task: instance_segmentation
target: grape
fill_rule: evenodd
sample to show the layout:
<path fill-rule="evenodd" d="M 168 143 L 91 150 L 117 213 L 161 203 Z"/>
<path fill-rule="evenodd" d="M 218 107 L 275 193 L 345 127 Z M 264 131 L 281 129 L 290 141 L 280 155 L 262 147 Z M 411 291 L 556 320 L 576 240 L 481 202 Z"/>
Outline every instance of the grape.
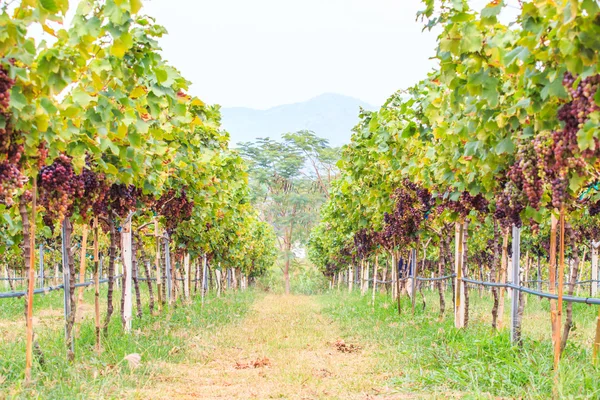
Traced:
<path fill-rule="evenodd" d="M 13 196 L 16 190 L 23 187 L 23 185 L 26 179 L 22 174 L 20 170 L 16 165 L 11 163 L 8 161 L 0 162 L 0 204 L 4 204 L 10 207 L 14 204 Z"/>
<path fill-rule="evenodd" d="M 51 165 L 42 167 L 38 176 L 38 182 L 40 199 L 40 203 L 46 209 L 45 222 L 61 221 L 66 217 L 70 217 L 73 212 L 73 206 L 76 200 L 84 195 L 85 190 L 83 178 L 75 174 L 70 158 L 64 155 L 60 155 Z"/>
<path fill-rule="evenodd" d="M 94 212 L 98 215 L 112 217 L 112 212 L 116 213 L 119 217 L 124 218 L 132 211 L 136 209 L 138 195 L 142 192 L 134 186 L 116 183 L 111 185 L 105 196 L 100 196 L 93 206 Z"/>
<path fill-rule="evenodd" d="M 0 65 L 0 112 L 4 112 L 8 111 L 9 107 L 10 99 L 10 93 L 11 89 L 14 84 L 14 80 L 9 77 L 8 72 L 5 67 Z"/>
<path fill-rule="evenodd" d="M 170 234 L 176 229 L 180 222 L 191 219 L 191 217 L 194 205 L 193 201 L 188 200 L 186 190 L 182 189 L 178 194 L 173 188 L 161 196 L 161 198 L 156 202 L 155 207 L 156 211 L 161 215 L 165 217 L 165 222 L 167 230 Z"/>

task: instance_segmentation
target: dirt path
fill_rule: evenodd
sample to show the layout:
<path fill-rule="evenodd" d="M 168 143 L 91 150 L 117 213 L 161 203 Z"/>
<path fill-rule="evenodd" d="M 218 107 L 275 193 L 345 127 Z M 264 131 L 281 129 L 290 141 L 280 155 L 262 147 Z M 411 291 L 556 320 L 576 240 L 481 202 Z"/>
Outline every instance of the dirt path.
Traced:
<path fill-rule="evenodd" d="M 290 399 L 380 399 L 407 398 L 407 396 L 392 395 L 385 382 L 386 376 L 376 375 L 375 360 L 370 357 L 368 347 L 357 350 L 347 347 L 351 344 L 336 343 L 341 334 L 335 325 L 321 314 L 319 305 L 314 298 L 303 296 L 284 296 L 268 295 L 255 304 L 252 311 L 240 324 L 227 326 L 208 337 L 203 337 L 196 332 L 190 334 L 190 345 L 193 350 L 188 364 L 174 364 L 165 366 L 166 373 L 153 380 L 151 386 L 135 393 L 142 398 L 265 399 L 275 398 Z"/>

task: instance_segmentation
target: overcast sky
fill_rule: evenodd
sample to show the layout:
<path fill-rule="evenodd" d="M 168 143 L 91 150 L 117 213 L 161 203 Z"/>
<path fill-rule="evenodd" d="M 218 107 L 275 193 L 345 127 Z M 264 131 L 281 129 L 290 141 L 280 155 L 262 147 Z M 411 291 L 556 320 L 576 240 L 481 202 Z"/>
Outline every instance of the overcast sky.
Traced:
<path fill-rule="evenodd" d="M 209 103 L 216 103 L 226 106 L 241 106 L 261 108 L 302 101 L 326 92 L 333 92 L 355 97 L 377 106 L 398 89 L 405 88 L 425 77 L 434 64 L 430 59 L 434 54 L 435 35 L 422 31 L 422 23 L 414 21 L 417 11 L 422 8 L 420 0 L 145 0 L 144 11 L 168 29 L 169 35 L 161 41 L 165 57 L 193 83 L 191 92 Z"/>

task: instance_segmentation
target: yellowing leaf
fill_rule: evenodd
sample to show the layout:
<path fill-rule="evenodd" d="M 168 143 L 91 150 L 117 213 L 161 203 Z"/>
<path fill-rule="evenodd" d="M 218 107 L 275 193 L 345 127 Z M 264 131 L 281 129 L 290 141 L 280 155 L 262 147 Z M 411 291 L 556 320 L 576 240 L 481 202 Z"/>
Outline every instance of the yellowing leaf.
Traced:
<path fill-rule="evenodd" d="M 132 0 L 130 1 L 131 7 L 131 13 L 133 14 L 137 14 L 142 7 L 142 1 L 140 0 Z"/>
<path fill-rule="evenodd" d="M 128 33 L 124 33 L 118 38 L 116 38 L 111 49 L 111 54 L 121 59 L 127 51 L 132 47 L 133 43 L 132 36 Z"/>
<path fill-rule="evenodd" d="M 138 86 L 132 90 L 130 94 L 130 97 L 134 99 L 136 99 L 146 94 L 146 90 L 145 88 L 141 86 Z"/>

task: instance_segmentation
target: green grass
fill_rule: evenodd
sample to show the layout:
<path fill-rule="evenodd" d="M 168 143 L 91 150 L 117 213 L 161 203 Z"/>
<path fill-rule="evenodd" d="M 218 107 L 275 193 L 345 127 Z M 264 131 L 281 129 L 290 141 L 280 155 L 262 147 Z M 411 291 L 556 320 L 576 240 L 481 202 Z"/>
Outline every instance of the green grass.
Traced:
<path fill-rule="evenodd" d="M 23 384 L 25 357 L 25 335 L 22 298 L 0 301 L 0 331 L 8 323 L 19 331 L 6 340 L 0 340 L 0 398 L 82 399 L 87 398 L 122 398 L 124 393 L 131 389 L 143 387 L 155 376 L 160 373 L 162 363 L 176 363 L 186 359 L 188 338 L 241 319 L 249 309 L 257 294 L 251 291 L 227 294 L 220 298 L 208 296 L 202 309 L 199 296 L 189 305 L 181 305 L 165 310 L 158 316 L 150 316 L 146 305 L 142 320 L 134 319 L 132 333 L 124 334 L 120 324 L 119 304 L 120 292 L 115 292 L 115 314 L 110 324 L 108 337 L 101 339 L 104 351 L 98 356 L 94 350 L 95 337 L 93 319 L 89 317 L 81 323 L 80 334 L 75 346 L 76 358 L 74 364 L 66 361 L 62 316 L 56 310 L 62 311 L 62 291 L 35 297 L 35 314 L 54 309 L 52 316 L 36 326 L 36 337 L 44 354 L 44 366 L 34 360 L 33 383 L 25 388 Z M 123 357 L 132 353 L 139 353 L 142 358 L 142 366 L 131 370 Z M 85 291 L 85 303 L 93 304 L 93 291 Z"/>
<path fill-rule="evenodd" d="M 475 291 L 471 291 L 470 322 L 466 330 L 454 328 L 451 296 L 446 297 L 447 311 L 441 321 L 438 315 L 439 305 L 437 293 L 426 292 L 428 307 L 424 312 L 418 304 L 413 316 L 409 299 L 403 299 L 403 314 L 399 316 L 389 296 L 378 294 L 374 311 L 371 304 L 371 294 L 363 297 L 356 293 L 348 294 L 344 291 L 342 295 L 336 292 L 319 297 L 326 314 L 339 324 L 346 336 L 370 346 L 378 360 L 378 372 L 389 374 L 391 382 L 399 391 L 446 395 L 455 394 L 460 397 L 475 398 L 501 397 L 546 399 L 552 396 L 553 373 L 548 302 L 530 296 L 525 310 L 522 348 L 511 345 L 508 328 L 493 333 L 490 323 L 491 297 L 486 293 L 481 299 Z M 596 308 L 575 303 L 574 312 L 576 329 L 561 361 L 559 391 L 561 398 L 600 398 L 600 368 L 591 365 L 591 346 L 595 322 Z M 508 325 L 509 304 L 507 299 L 505 321 Z"/>

